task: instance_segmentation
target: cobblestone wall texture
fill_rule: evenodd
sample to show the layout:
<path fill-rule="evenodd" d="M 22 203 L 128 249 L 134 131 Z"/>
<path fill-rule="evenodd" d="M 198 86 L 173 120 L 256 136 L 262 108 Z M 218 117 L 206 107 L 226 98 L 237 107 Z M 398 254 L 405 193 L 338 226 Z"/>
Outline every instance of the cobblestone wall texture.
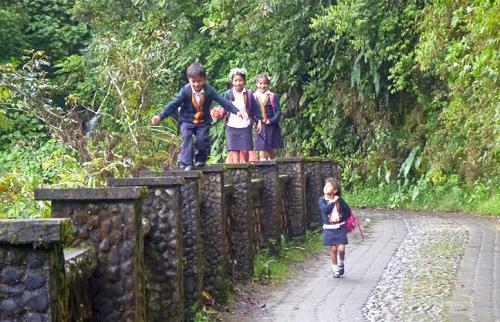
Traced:
<path fill-rule="evenodd" d="M 289 184 L 283 192 L 286 197 L 288 221 L 289 236 L 299 236 L 305 234 L 306 224 L 306 204 L 305 183 L 306 183 L 302 159 L 295 159 L 291 160 L 278 160 L 279 174 L 289 175 Z"/>
<path fill-rule="evenodd" d="M 200 184 L 201 212 L 201 226 L 204 256 L 205 260 L 204 287 L 211 295 L 218 299 L 226 299 L 228 288 L 228 271 L 227 266 L 228 256 L 226 244 L 226 223 L 225 212 L 224 174 L 223 169 L 216 169 L 207 167 L 202 170 L 204 174 Z"/>
<path fill-rule="evenodd" d="M 231 224 L 230 230 L 231 242 L 230 256 L 231 270 L 234 277 L 246 279 L 253 275 L 253 262 L 255 255 L 254 226 L 252 215 L 252 202 L 253 200 L 250 171 L 247 165 L 242 167 L 231 167 L 226 171 L 224 180 L 233 184 L 234 189 L 233 202 L 230 206 Z"/>
<path fill-rule="evenodd" d="M 69 201 L 52 201 L 52 216 L 59 218 L 71 218 L 73 222 L 73 239 L 70 243 L 70 247 L 81 247 L 90 246 L 96 248 L 97 266 L 90 282 L 93 293 L 94 320 L 101 321 L 141 321 L 145 320 L 143 281 L 144 272 L 143 263 L 143 237 L 140 203 L 135 200 L 106 200 L 84 201 L 73 200 Z"/>
<path fill-rule="evenodd" d="M 263 210 L 261 214 L 261 230 L 264 246 L 268 248 L 272 254 L 279 254 L 280 248 L 280 238 L 282 231 L 281 203 L 279 196 L 279 187 L 278 168 L 275 162 L 261 163 L 263 164 L 257 164 L 251 168 L 252 173 L 252 177 L 263 179 L 262 187 L 262 191 L 260 200 Z"/>

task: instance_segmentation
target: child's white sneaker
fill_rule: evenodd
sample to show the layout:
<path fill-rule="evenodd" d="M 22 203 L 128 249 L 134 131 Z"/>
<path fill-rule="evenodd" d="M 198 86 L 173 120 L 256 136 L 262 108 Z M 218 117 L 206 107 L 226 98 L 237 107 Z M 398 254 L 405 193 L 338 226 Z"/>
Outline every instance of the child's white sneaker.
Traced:
<path fill-rule="evenodd" d="M 339 271 L 335 271 L 333 274 L 333 278 L 340 278 L 340 274 Z"/>

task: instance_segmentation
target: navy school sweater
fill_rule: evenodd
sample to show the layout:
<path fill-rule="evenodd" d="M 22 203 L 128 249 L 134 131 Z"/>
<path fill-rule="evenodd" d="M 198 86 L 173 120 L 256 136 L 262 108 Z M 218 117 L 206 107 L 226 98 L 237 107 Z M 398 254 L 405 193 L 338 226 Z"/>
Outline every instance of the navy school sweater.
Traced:
<path fill-rule="evenodd" d="M 167 104 L 164 109 L 159 115 L 162 120 L 172 115 L 177 112 L 180 106 L 179 115 L 179 122 L 185 122 L 197 124 L 211 124 L 212 120 L 210 114 L 210 108 L 213 101 L 215 101 L 221 105 L 226 112 L 230 112 L 236 114 L 238 113 L 238 109 L 229 101 L 218 94 L 217 92 L 212 86 L 205 84 L 203 88 L 204 92 L 204 98 L 200 103 L 199 109 L 197 110 L 194 104 L 196 101 L 193 94 L 192 89 L 190 84 L 186 84 L 174 98 L 174 99 Z"/>
<path fill-rule="evenodd" d="M 279 123 L 281 116 L 281 111 L 279 98 L 276 94 L 272 94 L 274 95 L 274 108 L 272 105 L 270 94 L 267 94 L 268 98 L 266 103 L 264 107 L 264 111 L 262 111 L 262 107 L 259 100 L 256 97 L 256 101 L 258 105 L 260 112 L 261 118 L 264 119 L 266 115 L 268 120 L 269 118 L 270 124 L 278 124 L 280 124 Z M 265 114 L 263 113 L 265 110 Z"/>
<path fill-rule="evenodd" d="M 319 204 L 320 212 L 323 224 L 327 225 L 331 224 L 328 219 L 328 215 L 332 212 L 334 204 L 336 203 L 330 203 L 330 205 L 323 195 L 319 200 Z M 341 198 L 340 198 L 338 202 L 339 206 L 339 212 L 341 216 L 339 223 L 341 222 L 345 222 L 346 219 L 350 216 L 351 212 L 351 211 L 347 203 Z"/>

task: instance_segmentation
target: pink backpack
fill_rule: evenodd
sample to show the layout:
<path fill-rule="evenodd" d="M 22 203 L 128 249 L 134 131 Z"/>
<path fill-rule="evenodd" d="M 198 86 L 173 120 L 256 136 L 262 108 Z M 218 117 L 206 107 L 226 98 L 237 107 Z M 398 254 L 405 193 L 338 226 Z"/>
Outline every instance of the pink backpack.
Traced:
<path fill-rule="evenodd" d="M 356 226 L 357 226 L 362 240 L 363 238 L 364 240 L 364 236 L 362 231 L 360 222 L 359 220 L 351 211 L 350 215 L 346 221 L 345 220 L 346 232 L 349 233 L 350 233 L 354 231 Z"/>

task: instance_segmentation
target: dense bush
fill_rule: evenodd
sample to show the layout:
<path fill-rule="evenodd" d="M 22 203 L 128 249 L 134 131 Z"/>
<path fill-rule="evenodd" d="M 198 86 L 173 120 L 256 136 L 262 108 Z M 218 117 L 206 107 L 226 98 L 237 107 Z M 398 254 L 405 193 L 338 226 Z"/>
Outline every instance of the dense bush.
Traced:
<path fill-rule="evenodd" d="M 499 181 L 500 111 L 499 79 L 500 5 L 498 1 L 406 1 L 372 0 L 313 1 L 278 0 L 237 2 L 228 0 L 180 1 L 26 0 L 21 3 L 8 1 L 0 11 L 0 30 L 10 34 L 0 54 L 4 63 L 0 88 L 0 141 L 11 150 L 18 146 L 10 136 L 21 128 L 42 127 L 23 136 L 37 148 L 50 136 L 65 147 L 87 175 L 100 183 L 104 177 L 129 175 L 143 167 L 165 167 L 174 165 L 179 142 L 173 120 L 159 127 L 149 127 L 148 119 L 172 97 L 184 81 L 185 68 L 194 61 L 200 61 L 207 67 L 210 82 L 221 92 L 226 88 L 228 71 L 234 67 L 245 67 L 250 74 L 249 86 L 253 87 L 253 76 L 264 71 L 271 75 L 271 87 L 282 99 L 284 114 L 282 125 L 289 155 L 319 155 L 338 159 L 343 165 L 344 184 L 351 190 L 356 204 L 392 206 L 450 208 L 436 205 L 459 196 L 466 210 L 498 212 Z M 214 142 L 211 161 L 221 161 L 225 157 L 223 124 L 217 124 L 212 132 Z M 34 50 L 24 59 L 20 49 Z"/>

